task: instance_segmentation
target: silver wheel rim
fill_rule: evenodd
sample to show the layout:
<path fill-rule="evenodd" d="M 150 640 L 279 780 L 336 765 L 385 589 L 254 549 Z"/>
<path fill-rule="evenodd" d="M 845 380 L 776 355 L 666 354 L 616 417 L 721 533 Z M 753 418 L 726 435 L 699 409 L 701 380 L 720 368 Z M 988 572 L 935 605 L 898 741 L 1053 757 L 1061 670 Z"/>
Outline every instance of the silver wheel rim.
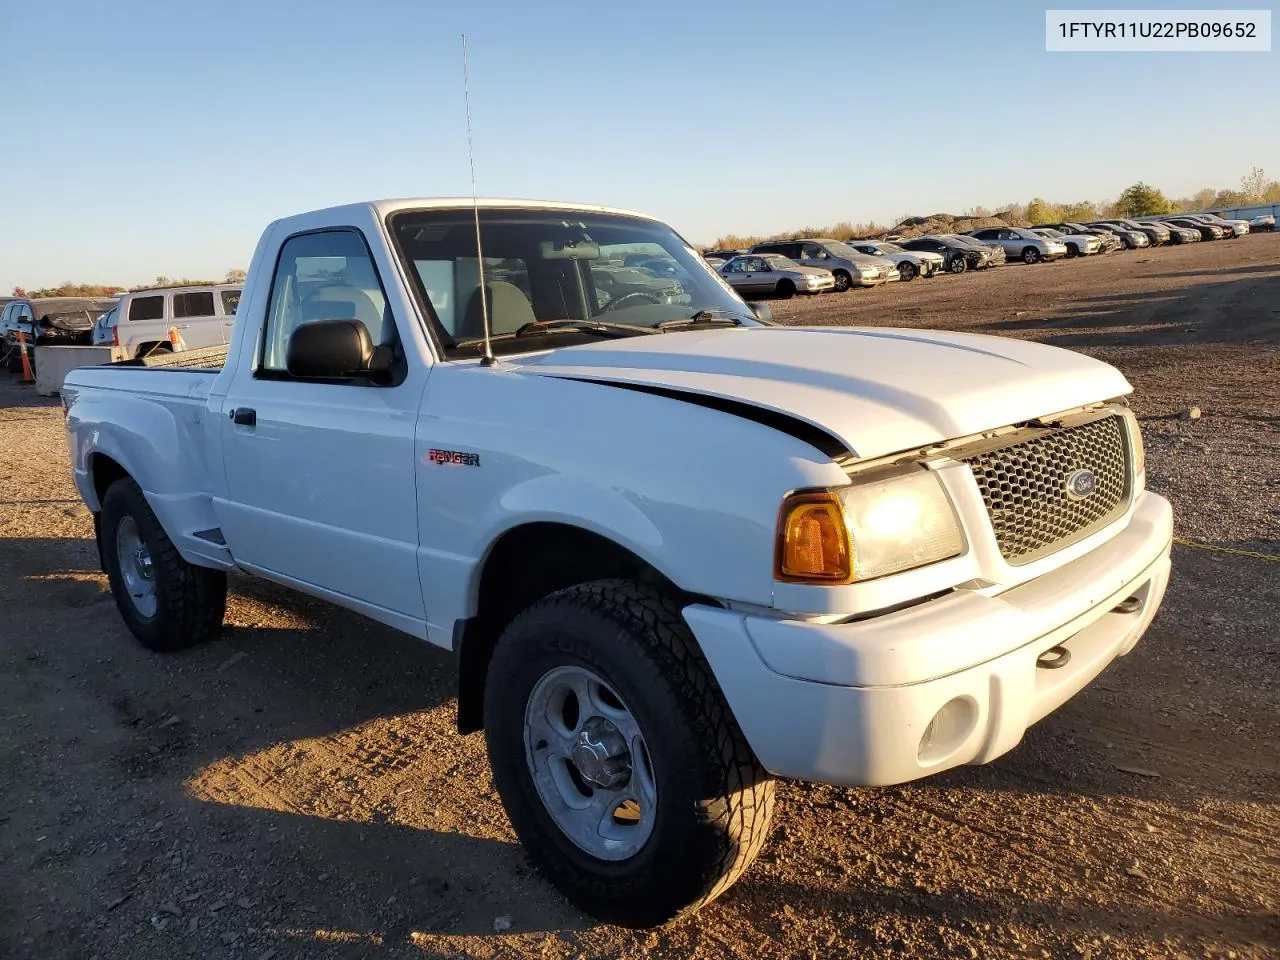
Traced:
<path fill-rule="evenodd" d="M 1029 248 L 1028 250 L 1024 252 L 1023 258 L 1025 263 L 1035 263 L 1039 257 L 1038 252 Z"/>
<path fill-rule="evenodd" d="M 123 584 L 133 606 L 139 615 L 149 618 L 155 615 L 157 603 L 153 564 L 148 548 L 142 540 L 136 522 L 132 516 L 126 516 L 120 520 L 116 530 L 117 558 Z"/>
<path fill-rule="evenodd" d="M 908 281 L 912 279 L 914 275 L 914 269 L 913 265 L 907 262 L 905 262 L 899 265 L 900 278 L 905 281 Z"/>
<path fill-rule="evenodd" d="M 652 834 L 656 816 L 657 790 L 647 747 L 638 723 L 618 694 L 593 672 L 580 666 L 562 666 L 549 671 L 534 686 L 527 703 L 524 729 L 526 760 L 538 795 L 557 828 L 578 847 L 598 860 L 621 861 L 636 855 Z"/>

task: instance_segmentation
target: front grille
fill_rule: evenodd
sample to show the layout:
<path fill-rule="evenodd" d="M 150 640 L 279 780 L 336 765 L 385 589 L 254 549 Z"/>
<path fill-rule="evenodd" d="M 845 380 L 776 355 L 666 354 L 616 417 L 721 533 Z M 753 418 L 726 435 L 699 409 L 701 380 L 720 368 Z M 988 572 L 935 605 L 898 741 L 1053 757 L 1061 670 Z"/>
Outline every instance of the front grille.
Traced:
<path fill-rule="evenodd" d="M 1131 493 L 1127 433 L 1121 417 L 1110 416 L 1073 427 L 1046 430 L 1014 444 L 966 458 L 981 491 L 1001 553 L 1011 565 L 1024 565 L 1076 542 L 1105 527 L 1125 511 Z M 1084 469 L 1092 472 L 1097 480 L 1092 493 L 1079 499 L 1068 492 L 1068 481 Z"/>

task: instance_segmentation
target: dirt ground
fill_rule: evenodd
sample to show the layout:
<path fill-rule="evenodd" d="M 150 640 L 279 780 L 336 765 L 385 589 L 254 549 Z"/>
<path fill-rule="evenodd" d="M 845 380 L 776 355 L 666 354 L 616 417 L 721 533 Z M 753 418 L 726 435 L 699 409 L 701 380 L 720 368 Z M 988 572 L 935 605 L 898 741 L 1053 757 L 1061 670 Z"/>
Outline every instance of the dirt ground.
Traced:
<path fill-rule="evenodd" d="M 771 846 L 735 889 L 689 922 L 642 934 L 602 926 L 572 909 L 530 869 L 493 793 L 481 739 L 454 733 L 452 658 L 354 615 L 238 578 L 223 640 L 167 658 L 143 652 L 122 627 L 97 568 L 90 523 L 68 477 L 60 407 L 0 375 L 0 958 L 575 957 L 1280 957 L 1280 670 L 1275 627 L 1280 605 L 1280 337 L 1280 235 L 1260 236 L 1046 265 L 1021 266 L 773 304 L 784 320 L 950 328 L 1032 338 L 1105 357 L 1130 376 L 1147 435 L 1150 485 L 1173 498 L 1180 538 L 1273 559 L 1179 545 L 1166 605 L 1142 644 L 998 761 L 897 788 L 853 790 L 784 783 Z M 1178 418 L 1193 403 L 1204 416 Z"/>

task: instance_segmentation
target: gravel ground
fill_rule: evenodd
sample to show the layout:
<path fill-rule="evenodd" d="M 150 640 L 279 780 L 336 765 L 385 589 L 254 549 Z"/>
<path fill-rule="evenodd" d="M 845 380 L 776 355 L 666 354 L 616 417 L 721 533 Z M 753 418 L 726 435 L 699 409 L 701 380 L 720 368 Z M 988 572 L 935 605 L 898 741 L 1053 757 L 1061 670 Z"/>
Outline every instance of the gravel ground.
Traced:
<path fill-rule="evenodd" d="M 570 957 L 1280 957 L 1280 805 L 1280 661 L 1274 653 L 1280 565 L 1264 559 L 1179 545 L 1166 606 L 1139 647 L 992 765 L 958 770 L 907 787 L 855 790 L 784 783 L 771 847 L 735 889 L 690 922 L 643 934 L 602 926 L 572 909 L 528 867 L 492 790 L 481 740 L 452 732 L 452 659 L 346 612 L 243 579 L 235 581 L 223 640 L 169 658 L 144 653 L 125 632 L 98 573 L 90 523 L 69 479 L 59 406 L 0 376 L 0 958 Z M 1086 351 L 1116 363 L 1133 381 L 1148 440 L 1150 484 L 1174 499 L 1180 538 L 1280 557 L 1280 235 L 933 279 L 774 305 L 784 320 L 943 327 L 1027 337 Z M 1193 403 L 1203 416 L 1178 418 Z"/>

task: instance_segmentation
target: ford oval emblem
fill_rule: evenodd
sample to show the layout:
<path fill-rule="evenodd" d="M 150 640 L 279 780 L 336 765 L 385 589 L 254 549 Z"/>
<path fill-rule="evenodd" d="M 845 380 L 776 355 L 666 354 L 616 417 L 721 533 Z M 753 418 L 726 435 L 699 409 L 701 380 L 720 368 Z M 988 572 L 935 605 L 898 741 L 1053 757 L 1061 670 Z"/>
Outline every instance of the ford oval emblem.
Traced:
<path fill-rule="evenodd" d="M 1071 499 L 1080 500 L 1090 496 L 1097 490 L 1097 479 L 1093 471 L 1086 469 L 1081 469 L 1071 474 L 1066 481 L 1066 493 Z"/>

